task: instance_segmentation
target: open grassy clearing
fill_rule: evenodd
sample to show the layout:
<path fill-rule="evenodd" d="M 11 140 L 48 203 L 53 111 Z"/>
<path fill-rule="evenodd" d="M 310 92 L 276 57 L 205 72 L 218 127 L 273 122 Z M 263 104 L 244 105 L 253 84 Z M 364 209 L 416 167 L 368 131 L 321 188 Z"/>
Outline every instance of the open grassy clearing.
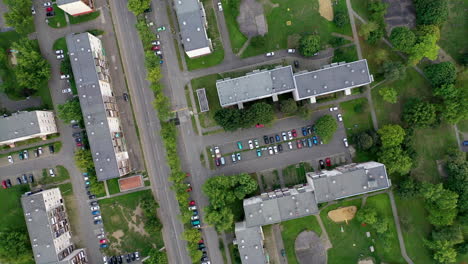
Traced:
<path fill-rule="evenodd" d="M 205 10 L 206 14 L 206 18 L 208 23 L 207 36 L 211 39 L 213 47 L 213 51 L 211 54 L 202 56 L 197 58 L 190 59 L 186 54 L 185 56 L 185 60 L 189 71 L 192 70 L 209 67 L 216 65 L 222 62 L 224 58 L 224 52 L 220 36 L 218 29 L 217 22 L 214 9 L 211 1 L 204 1 Z"/>
<path fill-rule="evenodd" d="M 142 199 L 148 198 L 154 200 L 150 189 L 145 191 L 136 192 L 112 198 L 105 199 L 100 201 L 100 205 L 103 218 L 104 227 L 110 242 L 110 247 L 104 251 L 109 254 L 125 253 L 137 251 L 141 252 L 141 256 L 146 256 L 151 248 L 159 248 L 164 245 L 162 235 L 155 236 L 151 236 L 145 231 L 142 219 L 142 211 L 139 204 Z"/>
<path fill-rule="evenodd" d="M 368 4 L 372 1 L 368 0 L 351 0 L 351 4 L 353 9 L 358 15 L 367 20 L 370 16 L 368 9 Z"/>
<path fill-rule="evenodd" d="M 223 12 L 226 23 L 228 29 L 230 41 L 233 53 L 237 54 L 247 40 L 247 37 L 239 30 L 239 26 L 236 19 L 237 15 L 239 14 L 240 0 L 222 0 Z"/>
<path fill-rule="evenodd" d="M 67 53 L 68 51 L 68 50 L 65 37 L 61 37 L 61 38 L 56 39 L 53 45 L 53 50 L 64 50 L 64 53 Z"/>
<path fill-rule="evenodd" d="M 306 230 L 315 232 L 319 237 L 322 232 L 315 215 L 310 215 L 312 216 L 308 216 L 292 220 L 286 221 L 281 223 L 282 236 L 287 258 L 289 264 L 293 264 L 298 263 L 295 253 L 295 248 L 294 248 L 296 237 L 302 232 Z"/>
<path fill-rule="evenodd" d="M 467 133 L 468 133 L 468 120 L 463 120 L 461 121 L 457 124 L 458 129 L 462 132 Z"/>
<path fill-rule="evenodd" d="M 61 184 L 57 186 L 60 190 L 65 204 L 67 214 L 69 219 L 72 232 L 76 234 L 78 225 L 78 219 L 79 217 L 78 212 L 77 201 L 73 194 L 72 184 L 70 183 L 64 183 L 66 184 Z"/>
<path fill-rule="evenodd" d="M 50 27 L 55 28 L 61 28 L 67 26 L 67 24 L 65 16 L 65 12 L 61 9 L 55 4 L 53 4 L 53 7 L 55 15 L 52 17 L 48 18 L 49 23 L 48 24 Z"/>
<path fill-rule="evenodd" d="M 60 165 L 55 168 L 54 169 L 55 177 L 51 177 L 49 173 L 49 169 L 43 169 L 42 175 L 41 178 L 37 178 L 37 175 L 36 177 L 36 181 L 35 185 L 43 185 L 59 183 L 64 181 L 70 179 L 70 176 L 68 170 L 63 166 Z"/>
<path fill-rule="evenodd" d="M 110 195 L 115 194 L 120 192 L 118 180 L 120 179 L 116 178 L 115 179 L 107 180 L 107 184 L 109 193 Z"/>
<path fill-rule="evenodd" d="M 468 51 L 468 37 L 467 39 L 468 31 L 468 0 L 452 0 L 448 1 L 449 7 L 449 15 L 447 20 L 441 30 L 441 38 L 438 44 L 455 59 L 459 63 L 461 62 L 463 53 Z"/>
<path fill-rule="evenodd" d="M 282 171 L 285 184 L 287 187 L 291 187 L 295 185 L 305 183 L 307 182 L 306 177 L 306 173 L 312 171 L 314 171 L 313 170 L 310 164 L 305 162 L 302 162 L 298 164 L 291 165 L 283 169 L 283 171 Z"/>
<path fill-rule="evenodd" d="M 3 231 L 9 229 L 18 230 L 27 232 L 26 229 L 26 224 L 20 199 L 21 195 L 30 190 L 28 184 L 24 184 L 20 185 L 14 185 L 10 188 L 4 190 L 2 189 L 0 193 L 0 200 L 2 201 L 0 204 L 0 210 L 2 213 L 0 217 L 1 220 L 0 231 Z"/>
<path fill-rule="evenodd" d="M 348 139 L 352 143 L 353 134 L 354 135 L 366 130 L 373 128 L 372 119 L 367 98 L 360 98 L 357 99 L 341 103 L 340 102 L 340 106 L 342 113 L 344 125 Z"/>
<path fill-rule="evenodd" d="M 78 24 L 84 22 L 93 20 L 99 17 L 100 16 L 100 12 L 99 10 L 91 13 L 78 16 L 69 16 L 70 25 L 71 24 Z"/>
<path fill-rule="evenodd" d="M 255 47 L 251 45 L 242 53 L 242 57 L 249 57 L 280 49 L 293 48 L 299 48 L 295 45 L 288 46 L 288 38 L 293 38 L 297 39 L 303 34 L 310 34 L 314 33 L 319 34 L 323 45 L 327 44 L 332 37 L 331 33 L 335 32 L 347 35 L 352 35 L 351 28 L 349 24 L 342 28 L 336 27 L 334 23 L 323 18 L 319 13 L 319 5 L 318 0 L 273 0 L 263 5 L 268 27 L 268 32 L 265 36 L 265 46 Z M 345 0 L 337 0 L 338 5 L 333 5 L 333 9 L 342 9 L 347 15 L 347 9 Z"/>

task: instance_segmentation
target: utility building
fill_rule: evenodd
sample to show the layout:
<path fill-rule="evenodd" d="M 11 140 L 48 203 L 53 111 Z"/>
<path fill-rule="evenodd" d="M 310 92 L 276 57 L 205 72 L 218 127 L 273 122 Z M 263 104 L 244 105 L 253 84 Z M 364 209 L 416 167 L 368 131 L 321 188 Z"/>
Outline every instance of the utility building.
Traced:
<path fill-rule="evenodd" d="M 94 11 L 94 1 L 92 0 L 57 0 L 56 3 L 59 8 L 63 10 L 69 14 L 73 16 L 77 16 L 90 13 Z"/>

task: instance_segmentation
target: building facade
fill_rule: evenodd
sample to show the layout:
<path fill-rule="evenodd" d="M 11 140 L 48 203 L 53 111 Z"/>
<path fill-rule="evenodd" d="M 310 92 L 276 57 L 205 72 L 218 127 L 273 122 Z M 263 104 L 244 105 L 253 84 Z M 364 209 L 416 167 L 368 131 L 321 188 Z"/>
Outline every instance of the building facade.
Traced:
<path fill-rule="evenodd" d="M 94 1 L 92 0 L 57 0 L 56 3 L 59 8 L 63 10 L 69 14 L 73 16 L 77 16 L 90 13 L 94 11 Z"/>
<path fill-rule="evenodd" d="M 22 196 L 21 201 L 26 221 L 28 231 L 36 264 L 46 264 L 50 263 L 63 264 L 83 264 L 88 263 L 85 249 L 76 249 L 71 240 L 71 236 L 69 223 L 64 202 L 61 194 L 59 188 L 54 188 L 33 193 L 29 192 Z"/>
<path fill-rule="evenodd" d="M 111 79 L 109 72 L 109 66 L 102 43 L 98 38 L 86 32 L 84 33 L 68 35 L 66 38 L 70 59 L 77 88 L 85 126 L 94 162 L 96 172 L 98 180 L 101 181 L 122 176 L 128 174 L 131 170 L 125 139 L 121 126 L 118 107 L 112 90 Z"/>
<path fill-rule="evenodd" d="M 212 52 L 212 43 L 207 34 L 207 25 L 206 15 L 203 4 L 198 0 L 174 0 L 174 6 L 178 21 L 181 42 L 188 57 L 193 58 L 209 54 Z"/>
<path fill-rule="evenodd" d="M 10 116 L 0 117 L 0 145 L 10 145 L 14 146 L 15 142 L 17 142 L 33 138 L 43 137 L 45 139 L 47 135 L 58 133 L 55 121 L 55 114 L 51 111 L 32 111 L 30 112 L 21 112 L 15 113 Z"/>

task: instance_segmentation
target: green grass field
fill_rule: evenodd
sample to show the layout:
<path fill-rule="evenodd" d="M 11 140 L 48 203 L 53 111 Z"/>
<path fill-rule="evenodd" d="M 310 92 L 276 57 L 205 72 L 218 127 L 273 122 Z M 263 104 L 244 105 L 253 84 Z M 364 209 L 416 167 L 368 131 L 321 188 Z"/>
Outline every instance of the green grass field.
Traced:
<path fill-rule="evenodd" d="M 468 0 L 452 0 L 448 1 L 449 5 L 449 15 L 447 21 L 444 25 L 441 30 L 441 38 L 438 44 L 455 59 L 459 64 L 462 58 L 462 54 L 468 51 L 468 37 L 467 39 L 468 31 Z"/>
<path fill-rule="evenodd" d="M 139 204 L 141 199 L 145 198 L 149 198 L 154 200 L 150 189 L 145 191 L 136 192 L 112 198 L 104 199 L 99 202 L 103 218 L 104 227 L 110 242 L 110 247 L 104 251 L 108 254 L 124 253 L 137 251 L 141 252 L 141 256 L 146 256 L 151 248 L 159 248 L 164 245 L 162 235 L 154 236 L 149 236 L 144 229 L 144 224 L 141 218 L 142 211 L 139 210 Z"/>
<path fill-rule="evenodd" d="M 211 54 L 202 56 L 197 58 L 190 59 L 186 54 L 185 56 L 185 60 L 189 71 L 197 69 L 210 67 L 218 64 L 222 62 L 224 58 L 224 52 L 220 36 L 217 25 L 217 22 L 214 9 L 213 8 L 211 2 L 206 1 L 205 4 L 206 17 L 208 22 L 208 26 L 207 33 L 212 42 L 213 47 L 213 51 Z"/>
<path fill-rule="evenodd" d="M 339 48 L 334 51 L 334 55 L 332 61 L 333 62 L 340 62 L 344 61 L 346 62 L 350 62 L 358 60 L 358 57 L 356 49 L 354 45 L 347 47 L 343 47 Z"/>
<path fill-rule="evenodd" d="M 239 26 L 236 20 L 237 15 L 239 11 L 240 0 L 235 1 L 231 0 L 222 0 L 223 12 L 228 30 L 229 34 L 230 41 L 233 53 L 237 54 L 247 40 L 247 37 L 239 30 Z M 232 6 L 228 5 L 231 4 Z"/>
<path fill-rule="evenodd" d="M 313 170 L 310 164 L 305 162 L 302 162 L 298 164 L 291 165 L 283 169 L 283 171 L 282 171 L 285 184 L 287 187 L 291 187 L 298 184 L 306 183 L 306 173 L 311 171 Z"/>
<path fill-rule="evenodd" d="M 286 221 L 281 223 L 282 236 L 287 258 L 289 264 L 293 264 L 298 263 L 296 258 L 294 246 L 296 237 L 302 232 L 306 230 L 313 231 L 319 236 L 323 233 L 322 232 L 315 215 L 310 215 L 312 216 L 308 216 L 292 220 Z"/>
<path fill-rule="evenodd" d="M 265 36 L 265 46 L 255 47 L 251 45 L 242 53 L 242 57 L 249 57 L 280 49 L 293 48 L 297 48 L 297 41 L 301 35 L 315 33 L 321 36 L 321 41 L 323 45 L 327 44 L 332 37 L 331 33 L 335 32 L 347 35 L 351 35 L 351 28 L 349 24 L 342 28 L 336 27 L 334 23 L 323 18 L 318 12 L 319 6 L 318 0 L 273 0 L 263 5 L 268 27 L 268 32 Z M 347 9 L 345 0 L 338 0 L 338 5 L 333 6 L 334 9 L 341 9 L 347 13 Z"/>
<path fill-rule="evenodd" d="M 64 53 L 68 52 L 68 50 L 65 37 L 61 37 L 63 38 L 57 38 L 53 45 L 53 50 L 64 50 Z"/>
<path fill-rule="evenodd" d="M 0 218 L 2 225 L 0 225 L 0 231 L 3 231 L 9 229 L 25 231 L 26 233 L 26 224 L 20 199 L 21 195 L 30 190 L 28 185 L 24 184 L 20 185 L 14 185 L 10 188 L 0 191 L 0 200 L 2 201 L 0 204 L 0 210 L 2 213 Z"/>
<path fill-rule="evenodd" d="M 461 121 L 457 124 L 458 129 L 462 132 L 467 133 L 468 133 L 468 120 L 463 120 Z"/>
<path fill-rule="evenodd" d="M 107 180 L 107 184 L 109 192 L 110 195 L 121 192 L 120 191 L 118 181 L 120 179 L 116 178 L 115 179 Z"/>
<path fill-rule="evenodd" d="M 352 144 L 352 136 L 360 132 L 373 128 L 372 120 L 370 112 L 369 105 L 366 98 L 357 99 L 341 103 L 340 102 L 340 107 L 342 111 L 343 120 L 347 135 L 349 140 Z"/>
<path fill-rule="evenodd" d="M 381 63 L 388 60 L 399 61 L 403 60 L 398 56 L 398 54 L 391 50 L 391 48 L 382 41 L 380 41 L 374 45 L 369 44 L 360 37 L 360 42 L 363 58 L 367 59 L 368 64 L 370 72 L 374 75 L 374 84 L 378 83 L 384 79 L 384 76 L 380 72 Z M 387 55 L 382 59 L 375 55 L 380 52 L 382 52 Z"/>
<path fill-rule="evenodd" d="M 354 11 L 364 19 L 368 20 L 368 19 L 370 16 L 368 9 L 368 3 L 371 1 L 367 0 L 351 0 L 351 4 Z"/>
<path fill-rule="evenodd" d="M 55 28 L 61 28 L 67 26 L 67 24 L 65 16 L 65 12 L 61 9 L 55 4 L 53 4 L 53 7 L 55 15 L 52 17 L 48 18 L 49 23 L 48 24 L 50 27 Z"/>
<path fill-rule="evenodd" d="M 53 184 L 62 182 L 71 178 L 70 177 L 68 170 L 63 166 L 59 165 L 54 169 L 55 177 L 50 177 L 49 173 L 47 168 L 47 172 L 44 176 L 44 173 L 40 179 L 35 179 L 37 180 L 36 184 L 44 185 L 49 184 Z"/>
<path fill-rule="evenodd" d="M 69 16 L 70 25 L 71 24 L 76 24 L 88 21 L 93 20 L 99 17 L 100 16 L 100 12 L 99 10 L 91 13 L 78 16 L 74 17 L 75 16 Z"/>
<path fill-rule="evenodd" d="M 205 128 L 211 127 L 217 125 L 213 119 L 215 112 L 221 108 L 217 91 L 216 86 L 216 80 L 222 79 L 222 76 L 218 74 L 209 75 L 195 79 L 191 81 L 192 88 L 194 95 L 197 109 L 200 111 L 196 90 L 201 88 L 205 88 L 206 94 L 209 104 L 210 111 L 203 113 L 199 113 L 200 125 Z"/>

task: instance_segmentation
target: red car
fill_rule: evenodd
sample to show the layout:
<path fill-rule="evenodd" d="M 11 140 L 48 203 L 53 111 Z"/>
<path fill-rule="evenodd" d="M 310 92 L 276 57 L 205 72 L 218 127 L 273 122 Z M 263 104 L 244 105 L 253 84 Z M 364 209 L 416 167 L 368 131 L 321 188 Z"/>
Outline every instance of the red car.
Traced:
<path fill-rule="evenodd" d="M 151 50 L 155 51 L 156 50 L 160 50 L 160 46 L 153 46 L 152 45 Z"/>
<path fill-rule="evenodd" d="M 262 128 L 265 126 L 262 124 L 256 124 L 255 127 L 258 128 Z"/>
<path fill-rule="evenodd" d="M 5 180 L 3 180 L 2 183 L 2 187 L 5 189 L 7 189 L 7 185 Z"/>
<path fill-rule="evenodd" d="M 330 158 L 326 158 L 325 163 L 326 161 L 326 165 L 327 167 L 331 167 L 331 159 Z"/>
<path fill-rule="evenodd" d="M 53 8 L 52 7 L 48 7 L 47 6 L 46 11 L 49 12 L 53 11 Z"/>
<path fill-rule="evenodd" d="M 189 206 L 194 206 L 195 205 L 195 201 L 193 200 L 192 199 L 189 203 Z"/>
<path fill-rule="evenodd" d="M 105 239 L 101 239 L 99 242 L 102 244 L 106 243 L 108 241 Z"/>
<path fill-rule="evenodd" d="M 189 183 L 188 182 L 186 192 L 191 192 L 192 190 L 191 184 Z"/>
<path fill-rule="evenodd" d="M 204 243 L 204 240 L 202 239 L 200 240 L 199 240 L 198 244 L 200 244 Z"/>
<path fill-rule="evenodd" d="M 292 135 L 294 138 L 297 137 L 297 133 L 295 129 L 294 129 L 290 132 L 292 132 Z"/>
<path fill-rule="evenodd" d="M 186 173 L 186 177 L 190 177 L 192 175 L 190 173 Z"/>
<path fill-rule="evenodd" d="M 297 140 L 296 142 L 297 144 L 297 148 L 300 149 L 303 147 L 302 144 L 301 140 Z"/>
<path fill-rule="evenodd" d="M 81 147 L 84 145 L 80 142 L 77 142 L 76 145 L 77 147 Z"/>

